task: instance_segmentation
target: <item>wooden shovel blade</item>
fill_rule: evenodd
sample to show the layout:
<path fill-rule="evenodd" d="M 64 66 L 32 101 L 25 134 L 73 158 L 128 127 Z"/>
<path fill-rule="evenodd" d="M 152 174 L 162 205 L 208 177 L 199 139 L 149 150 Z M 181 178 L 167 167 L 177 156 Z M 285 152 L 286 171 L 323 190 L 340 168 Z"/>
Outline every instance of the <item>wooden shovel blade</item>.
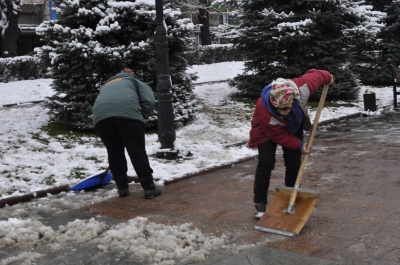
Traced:
<path fill-rule="evenodd" d="M 257 230 L 265 232 L 269 232 L 287 236 L 298 236 L 311 214 L 313 209 L 317 202 L 319 192 L 317 191 L 300 189 L 298 192 L 295 204 L 295 213 L 293 214 L 284 213 L 284 210 L 287 209 L 290 199 L 292 188 L 288 187 L 276 187 L 276 192 L 271 204 L 267 209 L 263 216 L 259 219 L 254 228 Z"/>

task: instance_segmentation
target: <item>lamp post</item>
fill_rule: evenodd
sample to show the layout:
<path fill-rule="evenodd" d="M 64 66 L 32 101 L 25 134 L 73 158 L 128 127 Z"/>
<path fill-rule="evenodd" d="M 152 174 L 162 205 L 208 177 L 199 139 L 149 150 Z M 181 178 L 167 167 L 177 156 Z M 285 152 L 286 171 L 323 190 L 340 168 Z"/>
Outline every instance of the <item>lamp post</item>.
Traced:
<path fill-rule="evenodd" d="M 155 0 L 156 4 L 156 26 L 155 45 L 157 69 L 158 113 L 158 138 L 161 144 L 161 149 L 170 149 L 171 153 L 174 148 L 174 142 L 176 138 L 174 123 L 174 117 L 172 103 L 172 95 L 171 90 L 172 84 L 169 69 L 169 57 L 167 31 L 164 19 L 163 8 L 163 0 Z M 158 153 L 158 156 L 169 156 L 166 151 Z"/>

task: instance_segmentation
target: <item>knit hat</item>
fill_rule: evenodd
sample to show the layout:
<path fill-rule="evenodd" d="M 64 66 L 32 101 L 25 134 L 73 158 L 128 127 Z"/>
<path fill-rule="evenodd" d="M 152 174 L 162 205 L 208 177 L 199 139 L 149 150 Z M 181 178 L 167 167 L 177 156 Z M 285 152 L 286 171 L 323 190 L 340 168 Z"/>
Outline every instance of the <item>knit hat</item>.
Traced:
<path fill-rule="evenodd" d="M 284 107 L 291 106 L 294 100 L 299 98 L 299 90 L 297 86 L 293 81 L 288 79 L 279 78 L 271 83 L 272 87 L 270 93 L 270 101 L 273 106 L 277 108 L 282 108 Z"/>

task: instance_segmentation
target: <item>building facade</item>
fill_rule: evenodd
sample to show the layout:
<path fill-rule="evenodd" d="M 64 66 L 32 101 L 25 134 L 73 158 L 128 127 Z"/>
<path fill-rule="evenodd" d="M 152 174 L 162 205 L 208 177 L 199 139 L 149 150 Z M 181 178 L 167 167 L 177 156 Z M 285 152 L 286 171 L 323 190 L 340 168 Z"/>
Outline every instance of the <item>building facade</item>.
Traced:
<path fill-rule="evenodd" d="M 21 0 L 21 11 L 18 20 L 19 27 L 21 31 L 21 33 L 17 43 L 18 47 L 18 56 L 26 55 L 32 53 L 35 47 L 41 46 L 39 39 L 36 35 L 35 31 L 36 27 L 40 25 L 45 20 L 55 19 L 55 11 L 50 9 L 50 7 L 55 7 L 51 0 Z"/>

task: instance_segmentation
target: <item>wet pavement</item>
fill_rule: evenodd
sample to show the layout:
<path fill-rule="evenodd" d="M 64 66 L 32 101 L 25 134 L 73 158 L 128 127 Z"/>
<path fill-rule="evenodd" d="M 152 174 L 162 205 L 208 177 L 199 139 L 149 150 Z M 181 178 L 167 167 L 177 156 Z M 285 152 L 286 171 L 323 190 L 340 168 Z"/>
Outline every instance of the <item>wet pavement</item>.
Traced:
<path fill-rule="evenodd" d="M 400 112 L 388 112 L 378 116 L 361 117 L 320 127 L 316 134 L 313 146 L 314 153 L 310 156 L 301 187 L 320 191 L 318 202 L 299 237 L 293 238 L 254 230 L 252 194 L 253 177 L 257 159 L 252 159 L 246 162 L 181 181 L 163 187 L 163 195 L 155 200 L 144 200 L 141 192 L 131 193 L 129 197 L 123 199 L 117 198 L 85 208 L 88 212 L 116 218 L 128 219 L 138 216 L 145 216 L 156 222 L 174 224 L 190 222 L 204 232 L 218 234 L 224 233 L 232 235 L 236 244 L 257 243 L 263 242 L 261 246 L 237 254 L 217 253 L 203 264 L 351 264 L 400 264 L 400 129 Z M 269 194 L 271 202 L 275 186 L 282 185 L 284 172 L 282 156 L 278 154 L 276 167 L 272 177 Z"/>
<path fill-rule="evenodd" d="M 222 265 L 311 264 L 400 264 L 400 112 L 390 112 L 375 116 L 360 117 L 320 126 L 314 139 L 313 150 L 304 173 L 302 188 L 317 190 L 321 193 L 317 204 L 309 219 L 298 237 L 290 237 L 254 230 L 256 221 L 253 217 L 252 187 L 257 158 L 251 158 L 247 161 L 198 175 L 162 187 L 163 195 L 153 200 L 145 200 L 142 191 L 131 184 L 131 191 L 127 198 L 113 198 L 97 204 L 93 204 L 61 216 L 49 218 L 46 222 L 56 222 L 67 219 L 98 217 L 111 224 L 141 216 L 158 223 L 175 224 L 191 223 L 203 232 L 217 235 L 228 234 L 231 238 L 230 243 L 240 245 L 256 244 L 236 254 L 227 250 L 213 250 L 205 262 L 196 264 L 210 265 L 215 264 Z M 129 259 L 126 254 L 109 252 L 105 255 L 95 251 L 96 246 L 84 245 L 72 255 L 54 252 L 49 256 L 37 259 L 35 264 L 143 264 Z M 273 173 L 269 193 L 269 201 L 272 201 L 275 186 L 283 185 L 284 170 L 282 155 L 278 151 L 276 167 Z"/>

